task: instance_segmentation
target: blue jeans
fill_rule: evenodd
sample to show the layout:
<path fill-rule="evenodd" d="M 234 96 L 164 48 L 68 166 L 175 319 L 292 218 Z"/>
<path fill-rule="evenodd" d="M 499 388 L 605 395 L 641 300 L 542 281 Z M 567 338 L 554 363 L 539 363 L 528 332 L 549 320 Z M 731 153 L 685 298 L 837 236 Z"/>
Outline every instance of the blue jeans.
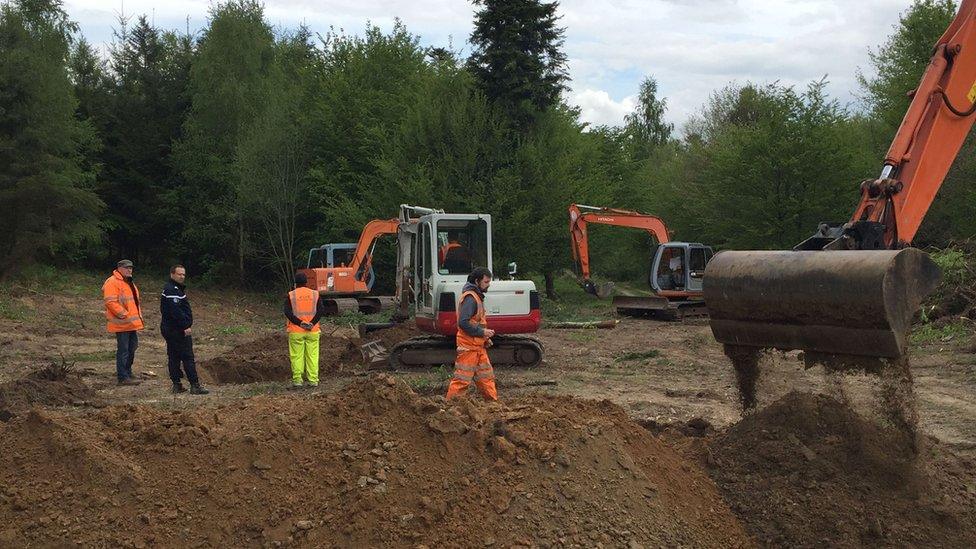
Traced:
<path fill-rule="evenodd" d="M 116 363 L 117 377 L 119 382 L 132 377 L 132 366 L 136 350 L 138 346 L 138 331 L 116 332 L 117 344 Z"/>

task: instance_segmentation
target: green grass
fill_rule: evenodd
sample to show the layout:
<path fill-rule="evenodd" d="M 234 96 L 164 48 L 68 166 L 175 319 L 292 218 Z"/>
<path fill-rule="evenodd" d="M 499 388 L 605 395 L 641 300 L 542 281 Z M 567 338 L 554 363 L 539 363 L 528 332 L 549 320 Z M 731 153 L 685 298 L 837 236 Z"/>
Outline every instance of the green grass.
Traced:
<path fill-rule="evenodd" d="M 659 357 L 661 354 L 659 350 L 655 349 L 651 349 L 646 351 L 634 351 L 625 353 L 615 358 L 615 362 L 636 361 L 642 361 Z"/>
<path fill-rule="evenodd" d="M 939 327 L 926 323 L 915 327 L 910 336 L 910 343 L 918 345 L 951 340 L 969 336 L 973 334 L 972 324 L 960 322 L 956 322 Z"/>
<path fill-rule="evenodd" d="M 556 277 L 554 287 L 558 299 L 554 300 L 548 299 L 545 294 L 545 283 L 543 278 L 537 277 L 533 279 L 540 296 L 543 319 L 552 322 L 581 322 L 603 320 L 614 317 L 614 313 L 610 298 L 600 299 L 595 296 L 588 294 L 569 276 Z"/>
<path fill-rule="evenodd" d="M 26 306 L 17 301 L 17 300 L 5 295 L 0 295 L 0 317 L 9 320 L 22 321 L 27 319 L 29 311 Z"/>
<path fill-rule="evenodd" d="M 416 392 L 429 392 L 442 386 L 453 376 L 453 367 L 447 367 L 440 365 L 428 374 L 424 374 L 414 377 L 413 376 L 406 378 L 406 383 Z"/>
<path fill-rule="evenodd" d="M 357 311 L 347 311 L 335 316 L 326 318 L 325 320 L 335 325 L 340 326 L 354 327 L 364 323 L 373 323 L 388 322 L 392 316 L 390 311 L 373 314 L 367 314 Z"/>
<path fill-rule="evenodd" d="M 252 330 L 250 327 L 241 325 L 230 325 L 226 326 L 219 326 L 214 329 L 215 333 L 222 335 L 239 335 L 248 333 Z"/>

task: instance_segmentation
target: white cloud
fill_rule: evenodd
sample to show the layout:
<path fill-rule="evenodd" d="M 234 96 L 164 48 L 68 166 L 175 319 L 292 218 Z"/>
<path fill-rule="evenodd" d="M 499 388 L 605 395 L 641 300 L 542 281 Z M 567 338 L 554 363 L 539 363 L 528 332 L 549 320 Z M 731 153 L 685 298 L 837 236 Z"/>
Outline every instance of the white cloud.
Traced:
<path fill-rule="evenodd" d="M 594 125 L 611 125 L 620 124 L 624 116 L 632 112 L 636 105 L 636 96 L 632 95 L 624 98 L 620 101 L 614 101 L 606 91 L 600 90 L 586 89 L 579 92 L 572 92 L 569 96 L 569 102 L 580 107 L 582 119 Z"/>

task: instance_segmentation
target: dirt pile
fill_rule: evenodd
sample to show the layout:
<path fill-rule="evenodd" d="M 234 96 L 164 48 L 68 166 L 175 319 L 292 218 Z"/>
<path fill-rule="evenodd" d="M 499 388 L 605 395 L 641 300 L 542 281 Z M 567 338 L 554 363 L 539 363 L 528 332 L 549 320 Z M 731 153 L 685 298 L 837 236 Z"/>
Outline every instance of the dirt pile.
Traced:
<path fill-rule="evenodd" d="M 0 546 L 69 544 L 121 546 L 343 546 L 585 546 L 750 546 L 750 541 L 706 475 L 628 419 L 624 411 L 611 403 L 558 398 L 526 398 L 503 405 L 420 397 L 395 378 L 378 376 L 333 395 L 318 394 L 263 396 L 222 408 L 172 411 L 132 406 L 107 408 L 81 417 L 40 410 L 0 425 L 6 451 L 0 453 Z"/>
<path fill-rule="evenodd" d="M 78 373 L 69 373 L 56 380 L 46 378 L 41 369 L 32 373 L 20 379 L 0 384 L 0 419 L 9 419 L 10 414 L 15 414 L 32 406 L 44 405 L 48 406 L 83 405 L 94 404 L 98 402 L 94 392 L 82 379 Z"/>
<path fill-rule="evenodd" d="M 848 405 L 828 396 L 793 392 L 768 407 L 748 416 L 708 442 L 706 462 L 726 501 L 762 546 L 877 546 L 881 545 L 959 547 L 976 545 L 976 464 L 957 457 L 934 440 L 925 440 L 917 450 L 913 433 L 878 425 L 855 414 Z"/>
<path fill-rule="evenodd" d="M 362 343 L 373 341 L 378 341 L 389 351 L 399 342 L 418 336 L 423 335 L 416 326 L 413 320 L 397 324 L 390 328 L 381 329 L 367 334 L 363 337 Z"/>
<path fill-rule="evenodd" d="M 199 367 L 216 383 L 251 383 L 265 381 L 285 381 L 291 379 L 287 334 L 280 333 L 263 337 L 237 346 L 226 353 L 199 363 Z M 320 376 L 345 372 L 356 369 L 362 360 L 357 342 L 349 339 L 322 334 L 320 338 Z"/>

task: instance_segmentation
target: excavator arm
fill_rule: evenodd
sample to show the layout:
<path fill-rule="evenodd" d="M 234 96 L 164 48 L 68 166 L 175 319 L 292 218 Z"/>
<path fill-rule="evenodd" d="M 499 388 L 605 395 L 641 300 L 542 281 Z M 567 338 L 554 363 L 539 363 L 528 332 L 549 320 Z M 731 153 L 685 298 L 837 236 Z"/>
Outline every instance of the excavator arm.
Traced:
<path fill-rule="evenodd" d="M 963 0 L 955 18 L 939 39 L 909 107 L 883 161 L 880 177 L 861 182 L 861 199 L 848 223 L 822 223 L 815 234 L 788 252 L 743 251 L 718 253 L 706 270 L 703 289 L 709 306 L 712 334 L 725 345 L 729 357 L 742 356 L 743 348 L 804 349 L 807 361 L 832 362 L 845 357 L 900 358 L 907 351 L 907 333 L 920 303 L 937 285 L 941 272 L 927 254 L 909 247 L 973 124 L 976 102 L 976 0 Z"/>
<path fill-rule="evenodd" d="M 598 224 L 639 229 L 645 231 L 655 238 L 660 245 L 670 241 L 669 233 L 663 221 L 655 216 L 634 211 L 572 204 L 569 208 L 570 229 L 572 252 L 580 282 L 586 292 L 603 297 L 604 292 L 597 289 L 590 277 L 590 269 L 588 239 L 588 224 Z"/>
<path fill-rule="evenodd" d="M 373 220 L 367 223 L 362 232 L 359 239 L 350 265 L 358 280 L 363 280 L 370 271 L 373 251 L 377 241 L 381 236 L 396 234 L 399 226 L 399 219 L 395 219 L 377 220 Z"/>
<path fill-rule="evenodd" d="M 886 154 L 879 179 L 864 180 L 861 185 L 861 199 L 849 222 L 842 225 L 822 224 L 816 234 L 795 248 L 801 250 L 828 249 L 898 249 L 910 245 L 937 192 L 976 119 L 976 16 L 976 0 L 963 0 L 958 13 L 936 44 L 930 61 L 916 90 L 912 91 L 912 101 Z"/>

